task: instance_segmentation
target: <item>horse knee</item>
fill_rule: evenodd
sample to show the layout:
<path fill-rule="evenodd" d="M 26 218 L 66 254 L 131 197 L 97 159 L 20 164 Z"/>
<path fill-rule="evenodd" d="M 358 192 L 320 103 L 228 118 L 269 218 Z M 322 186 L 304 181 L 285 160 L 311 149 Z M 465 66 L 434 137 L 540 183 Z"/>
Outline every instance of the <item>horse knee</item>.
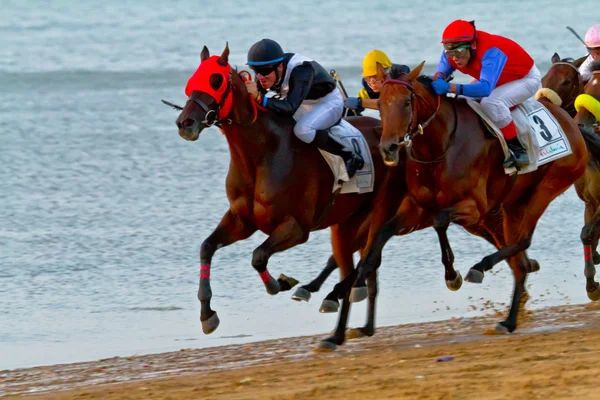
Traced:
<path fill-rule="evenodd" d="M 530 247 L 531 243 L 531 235 L 520 240 L 517 244 L 518 250 L 520 251 L 524 251 L 528 249 Z"/>
<path fill-rule="evenodd" d="M 254 269 L 258 272 L 264 272 L 270 255 L 267 251 L 259 247 L 254 250 L 251 263 Z"/>
<path fill-rule="evenodd" d="M 202 264 L 210 264 L 211 259 L 213 255 L 216 250 L 216 248 L 207 238 L 202 244 L 200 250 L 200 259 Z"/>
<path fill-rule="evenodd" d="M 434 222 L 433 223 L 434 229 L 446 228 L 449 226 L 450 222 L 450 213 L 447 211 L 442 211 L 434 218 Z"/>
<path fill-rule="evenodd" d="M 583 244 L 584 245 L 590 245 L 590 247 L 593 243 L 594 233 L 594 226 L 586 225 L 582 228 L 582 229 L 580 237 Z"/>

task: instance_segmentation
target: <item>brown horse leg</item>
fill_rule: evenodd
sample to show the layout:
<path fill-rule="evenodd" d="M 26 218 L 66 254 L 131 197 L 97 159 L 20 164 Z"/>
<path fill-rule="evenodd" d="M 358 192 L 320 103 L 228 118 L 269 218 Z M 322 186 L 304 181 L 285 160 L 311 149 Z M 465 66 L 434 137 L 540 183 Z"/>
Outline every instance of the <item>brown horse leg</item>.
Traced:
<path fill-rule="evenodd" d="M 600 209 L 594 211 L 592 205 L 586 202 L 586 223 L 581 232 L 581 240 L 583 244 L 584 252 L 584 259 L 585 263 L 584 274 L 586 278 L 586 290 L 588 297 L 591 301 L 596 301 L 600 299 L 600 285 L 595 280 L 595 275 L 596 271 L 593 259 L 592 253 L 594 249 L 593 245 L 597 242 L 600 235 Z M 591 217 L 587 216 L 592 213 Z"/>
<path fill-rule="evenodd" d="M 200 318 L 202 325 L 203 333 L 209 334 L 216 330 L 219 324 L 218 314 L 210 308 L 210 302 L 212 295 L 210 284 L 210 270 L 212 258 L 217 249 L 227 246 L 240 240 L 246 239 L 256 231 L 256 227 L 248 221 L 228 210 L 221 220 L 218 226 L 206 240 L 202 243 L 200 251 L 200 278 L 198 294 L 198 298 L 201 303 L 201 311 Z"/>
<path fill-rule="evenodd" d="M 333 255 L 328 259 L 326 266 L 316 278 L 308 284 L 298 287 L 294 294 L 292 295 L 292 299 L 298 301 L 304 301 L 308 302 L 311 296 L 311 293 L 317 292 L 325 281 L 334 270 L 337 269 L 337 264 Z"/>
<path fill-rule="evenodd" d="M 369 337 L 374 335 L 375 331 L 375 316 L 376 298 L 378 293 L 377 270 L 375 269 L 367 278 L 368 299 L 367 318 L 366 323 L 364 327 L 351 329 L 348 333 L 348 339 L 358 338 L 367 336 Z"/>
<path fill-rule="evenodd" d="M 354 265 L 352 256 L 355 249 L 355 244 L 356 230 L 346 228 L 350 223 L 341 224 L 331 227 L 333 252 L 340 270 L 341 277 L 341 281 L 349 282 L 348 287 L 354 281 L 350 277 L 355 275 Z M 337 345 L 341 345 L 345 340 L 345 333 L 347 325 L 347 321 L 350 309 L 350 304 L 349 300 L 350 290 L 343 292 L 341 311 L 338 316 L 338 321 L 337 326 L 332 336 L 321 341 L 318 346 L 318 350 L 334 350 Z M 322 312 L 327 312 L 327 308 L 333 308 L 337 305 L 338 297 L 337 293 L 332 292 L 324 300 L 320 310 Z M 332 293 L 336 297 L 331 297 Z"/>
<path fill-rule="evenodd" d="M 360 227 L 360 222 L 353 218 L 331 228 L 331 236 L 332 246 L 337 263 L 340 268 L 340 282 L 347 278 L 353 272 L 354 268 L 353 254 L 365 240 L 363 236 L 367 236 L 363 232 L 362 239 L 358 238 L 356 233 Z M 342 299 L 344 294 L 342 291 L 336 290 L 337 286 L 327 295 L 323 301 L 320 312 L 324 313 L 329 312 L 337 312 L 339 307 L 338 299 Z"/>
<path fill-rule="evenodd" d="M 462 285 L 463 280 L 461 274 L 455 270 L 453 266 L 454 260 L 454 256 L 446 233 L 450 223 L 450 210 L 444 210 L 434 218 L 433 226 L 438 236 L 440 246 L 442 255 L 442 262 L 445 268 L 445 279 L 447 288 L 452 291 L 458 290 Z"/>
<path fill-rule="evenodd" d="M 426 221 L 425 210 L 410 196 L 405 197 L 393 218 L 381 225 L 372 224 L 369 234 L 369 239 L 357 268 L 358 272 L 356 280 L 366 277 L 381 265 L 381 261 L 382 251 L 386 243 L 392 236 L 397 235 L 407 234 L 416 229 Z M 337 285 L 344 286 L 346 282 L 342 282 Z"/>
<path fill-rule="evenodd" d="M 483 258 L 476 266 L 485 270 L 489 270 L 496 264 L 510 257 L 514 257 L 514 262 L 510 262 L 515 280 L 515 286 L 509 314 L 506 320 L 497 324 L 497 329 L 504 331 L 513 332 L 516 328 L 518 314 L 522 297 L 525 292 L 525 281 L 527 273 L 539 270 L 539 265 L 536 261 L 527 259 L 525 251 L 529 248 L 537 222 L 552 200 L 567 189 L 570 183 L 556 178 L 552 180 L 552 176 L 547 175 L 537 187 L 526 204 L 505 205 L 505 227 L 504 232 L 506 240 L 510 244 L 496 252 Z"/>
<path fill-rule="evenodd" d="M 309 232 L 304 230 L 297 222 L 295 218 L 291 216 L 287 216 L 284 221 L 278 226 L 274 230 L 268 238 L 258 247 L 254 250 L 252 260 L 252 265 L 259 274 L 265 286 L 267 293 L 274 295 L 278 293 L 281 289 L 281 285 L 286 280 L 275 280 L 270 274 L 267 269 L 268 260 L 274 254 L 278 252 L 284 251 L 299 244 L 306 242 L 308 240 Z"/>

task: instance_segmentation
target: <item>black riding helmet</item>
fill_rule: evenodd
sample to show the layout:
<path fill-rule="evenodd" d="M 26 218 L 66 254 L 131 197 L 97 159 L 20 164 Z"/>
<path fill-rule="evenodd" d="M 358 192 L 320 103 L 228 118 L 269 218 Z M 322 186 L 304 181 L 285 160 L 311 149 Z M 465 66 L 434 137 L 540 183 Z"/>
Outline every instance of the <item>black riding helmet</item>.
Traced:
<path fill-rule="evenodd" d="M 265 38 L 255 44 L 249 49 L 247 57 L 247 65 L 256 72 L 264 76 L 275 70 L 276 66 L 284 60 L 284 53 L 280 45 L 273 40 Z"/>

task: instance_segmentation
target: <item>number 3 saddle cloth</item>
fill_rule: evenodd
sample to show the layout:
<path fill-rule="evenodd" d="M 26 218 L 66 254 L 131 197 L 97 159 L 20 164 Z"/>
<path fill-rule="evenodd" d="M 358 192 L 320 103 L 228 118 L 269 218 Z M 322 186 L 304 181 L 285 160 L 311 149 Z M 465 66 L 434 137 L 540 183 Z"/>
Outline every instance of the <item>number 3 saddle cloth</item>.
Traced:
<path fill-rule="evenodd" d="M 529 165 L 518 171 L 519 175 L 534 171 L 539 167 L 545 164 L 568 155 L 572 153 L 570 144 L 562 128 L 551 113 L 547 110 L 545 106 L 532 97 L 513 109 L 511 113 L 518 130 L 518 138 L 527 151 L 530 161 Z M 506 142 L 500 131 L 484 113 L 478 101 L 467 98 L 467 102 L 478 114 L 483 120 L 489 129 L 500 141 L 506 158 L 510 157 Z M 517 172 L 514 167 L 505 168 L 505 173 L 510 174 Z"/>

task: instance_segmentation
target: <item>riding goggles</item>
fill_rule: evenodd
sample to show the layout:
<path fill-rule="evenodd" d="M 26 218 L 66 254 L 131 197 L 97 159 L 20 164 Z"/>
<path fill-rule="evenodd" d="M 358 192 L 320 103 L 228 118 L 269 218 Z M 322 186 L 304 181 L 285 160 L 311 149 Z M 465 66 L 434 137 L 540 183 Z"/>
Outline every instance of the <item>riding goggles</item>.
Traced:
<path fill-rule="evenodd" d="M 262 76 L 266 76 L 270 74 L 272 72 L 276 70 L 277 66 L 277 64 L 269 64 L 271 65 L 250 66 L 250 67 L 256 74 L 260 74 Z"/>
<path fill-rule="evenodd" d="M 457 58 L 461 57 L 465 55 L 467 50 L 470 49 L 470 45 L 466 44 L 457 47 L 451 48 L 445 48 L 444 51 L 447 56 L 447 57 L 451 58 L 452 57 L 457 57 Z"/>

